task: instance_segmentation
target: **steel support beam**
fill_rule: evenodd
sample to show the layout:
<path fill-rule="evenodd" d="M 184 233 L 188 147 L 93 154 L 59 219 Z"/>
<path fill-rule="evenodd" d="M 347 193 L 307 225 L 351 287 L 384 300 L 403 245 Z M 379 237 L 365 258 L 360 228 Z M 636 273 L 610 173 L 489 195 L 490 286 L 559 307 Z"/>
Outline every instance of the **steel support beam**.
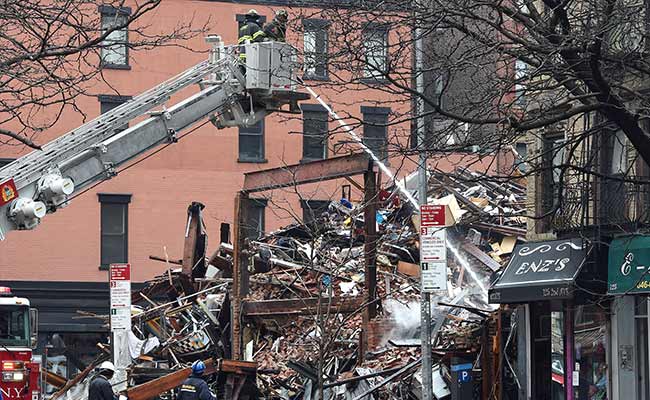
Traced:
<path fill-rule="evenodd" d="M 363 153 L 359 153 L 346 156 L 338 157 L 322 160 L 270 169 L 246 173 L 242 191 L 249 193 L 275 189 L 280 188 L 340 178 L 363 174 L 367 171 L 369 160 L 368 154 Z"/>

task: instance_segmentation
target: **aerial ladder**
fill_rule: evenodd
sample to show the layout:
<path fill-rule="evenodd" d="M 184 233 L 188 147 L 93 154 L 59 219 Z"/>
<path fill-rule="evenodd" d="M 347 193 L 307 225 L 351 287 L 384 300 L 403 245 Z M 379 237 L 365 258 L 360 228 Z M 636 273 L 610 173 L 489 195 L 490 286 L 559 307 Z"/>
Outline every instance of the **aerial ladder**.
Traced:
<path fill-rule="evenodd" d="M 297 91 L 294 76 L 296 53 L 292 46 L 278 42 L 247 43 L 245 64 L 237 57 L 241 46 L 226 46 L 217 35 L 205 38 L 211 46 L 209 59 L 202 62 L 106 113 L 44 145 L 41 150 L 35 150 L 0 169 L 0 240 L 4 240 L 8 231 L 34 229 L 46 215 L 66 206 L 74 196 L 92 185 L 115 176 L 119 167 L 152 150 L 177 140 L 179 133 L 208 117 L 217 128 L 253 125 L 272 112 L 300 113 L 298 102 L 309 98 L 308 94 Z M 167 108 L 165 104 L 172 95 L 196 83 L 201 88 L 199 92 Z M 130 121 L 147 114 L 146 119 L 124 130 L 118 130 Z"/>

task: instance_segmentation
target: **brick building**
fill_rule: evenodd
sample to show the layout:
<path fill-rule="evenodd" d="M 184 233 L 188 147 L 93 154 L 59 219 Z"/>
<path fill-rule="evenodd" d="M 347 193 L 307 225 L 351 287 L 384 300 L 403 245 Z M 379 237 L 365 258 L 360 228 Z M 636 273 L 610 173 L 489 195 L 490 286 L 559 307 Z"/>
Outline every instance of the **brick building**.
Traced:
<path fill-rule="evenodd" d="M 165 248 L 171 258 L 181 258 L 187 206 L 193 201 L 200 201 L 207 206 L 204 212 L 211 248 L 217 245 L 220 222 L 232 222 L 235 192 L 242 186 L 244 172 L 319 159 L 343 150 L 335 135 L 327 139 L 328 115 L 314 99 L 304 102 L 302 116 L 272 115 L 256 126 L 243 129 L 231 128 L 220 130 L 208 123 L 184 139 L 81 195 L 68 207 L 48 216 L 38 228 L 32 231 L 12 232 L 0 246 L 0 281 L 13 287 L 16 293 L 30 298 L 40 312 L 40 349 L 48 343 L 54 347 L 49 351 L 60 373 L 71 375 L 82 366 L 106 331 L 98 319 L 74 319 L 77 309 L 106 314 L 108 305 L 107 266 L 113 262 L 131 262 L 134 282 L 142 282 L 166 270 L 166 264 L 149 260 L 150 255 L 164 256 Z M 104 81 L 94 82 L 78 103 L 83 113 L 92 118 L 205 59 L 208 47 L 200 35 L 183 44 L 187 48 L 165 47 L 136 52 L 128 50 L 128 31 L 116 31 L 108 38 L 118 45 L 101 55 Z M 198 28 L 205 23 L 229 45 L 237 42 L 238 25 L 247 11 L 253 7 L 269 21 L 282 2 L 246 2 L 169 0 L 137 22 L 162 32 L 173 29 L 179 21 L 192 21 Z M 292 214 L 300 218 L 304 206 L 340 197 L 341 187 L 334 182 L 324 185 L 314 184 L 304 188 L 303 201 L 285 192 L 272 193 L 260 200 L 257 218 L 250 223 L 262 232 L 293 222 Z M 306 51 L 304 77 L 321 83 L 328 80 L 326 57 L 328 50 L 328 22 L 318 18 L 318 10 L 314 9 L 288 35 L 288 42 Z M 387 119 L 391 108 L 376 106 L 388 96 L 380 91 L 354 89 L 342 95 L 323 89 L 323 96 L 333 107 L 357 118 L 379 123 Z M 41 134 L 36 140 L 44 143 L 82 124 L 85 117 L 73 110 L 67 110 L 54 128 Z M 384 152 L 390 127 L 368 126 L 360 129 L 374 148 Z M 25 153 L 26 148 L 0 147 L 0 156 L 5 164 Z M 104 25 L 115 19 L 116 10 L 105 6 L 97 6 Z M 170 105 L 197 91 L 198 87 L 185 90 L 171 99 Z M 386 52 L 374 48 L 372 58 L 387 57 Z M 296 20 L 300 10 L 289 7 L 289 14 Z M 392 31 L 383 29 L 383 40 L 388 41 Z M 352 185 L 352 199 L 362 197 Z M 412 167 L 402 167 L 400 172 L 407 173 Z M 129 13 L 128 6 L 117 14 Z"/>

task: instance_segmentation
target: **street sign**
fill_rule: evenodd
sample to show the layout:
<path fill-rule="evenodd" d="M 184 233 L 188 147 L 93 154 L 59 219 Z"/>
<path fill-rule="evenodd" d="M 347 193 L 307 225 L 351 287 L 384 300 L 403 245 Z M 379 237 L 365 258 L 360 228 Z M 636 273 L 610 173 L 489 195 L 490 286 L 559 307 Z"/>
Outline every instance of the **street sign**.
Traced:
<path fill-rule="evenodd" d="M 122 330 L 131 330 L 131 291 L 130 268 L 130 264 L 110 264 L 110 319 L 111 331 Z"/>
<path fill-rule="evenodd" d="M 423 227 L 421 230 L 421 250 L 420 259 L 425 262 L 438 261 L 446 261 L 446 233 L 445 228 L 439 227 Z"/>
<path fill-rule="evenodd" d="M 111 264 L 109 270 L 110 304 L 110 325 L 112 340 L 112 350 L 113 360 L 116 370 L 113 380 L 117 383 L 116 389 L 120 390 L 126 387 L 126 370 L 129 366 L 131 362 L 131 357 L 129 349 L 129 334 L 131 331 L 131 269 L 130 264 Z"/>
<path fill-rule="evenodd" d="M 447 290 L 447 266 L 445 218 L 445 206 L 441 205 L 421 205 L 420 239 L 421 292 L 434 292 Z"/>
<path fill-rule="evenodd" d="M 442 226 L 446 226 L 445 213 L 445 205 L 422 205 L 420 210 L 421 212 L 421 220 L 420 225 L 421 227 Z"/>

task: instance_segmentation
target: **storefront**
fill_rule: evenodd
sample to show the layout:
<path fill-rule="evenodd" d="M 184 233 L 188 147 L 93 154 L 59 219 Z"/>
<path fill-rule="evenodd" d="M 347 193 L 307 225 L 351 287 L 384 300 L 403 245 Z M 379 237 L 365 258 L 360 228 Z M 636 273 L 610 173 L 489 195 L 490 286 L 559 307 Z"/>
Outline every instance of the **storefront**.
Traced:
<path fill-rule="evenodd" d="M 613 357 L 613 385 L 614 399 L 650 400 L 650 348 L 649 343 L 650 321 L 648 312 L 650 307 L 648 295 L 650 294 L 650 235 L 633 235 L 614 239 L 610 244 L 608 272 L 608 294 L 614 296 L 612 303 L 612 331 Z"/>
<path fill-rule="evenodd" d="M 515 247 L 510 262 L 493 283 L 489 291 L 490 302 L 516 306 L 517 334 L 517 361 L 512 368 L 520 389 L 518 399 L 553 400 L 605 400 L 610 398 L 609 343 L 609 305 L 603 296 L 606 266 L 599 248 L 592 246 L 584 239 L 566 239 L 560 240 L 521 244 Z"/>

